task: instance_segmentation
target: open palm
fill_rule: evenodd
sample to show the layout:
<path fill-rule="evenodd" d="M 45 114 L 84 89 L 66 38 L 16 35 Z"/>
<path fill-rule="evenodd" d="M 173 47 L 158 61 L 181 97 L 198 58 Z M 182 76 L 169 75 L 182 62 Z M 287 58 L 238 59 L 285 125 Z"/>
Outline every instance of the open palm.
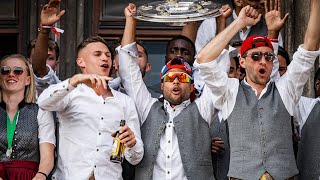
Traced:
<path fill-rule="evenodd" d="M 275 0 L 276 3 L 270 3 L 274 0 L 269 1 L 265 0 L 265 12 L 266 10 L 265 18 L 268 31 L 280 31 L 284 25 L 287 19 L 289 14 L 287 13 L 284 18 L 281 18 L 281 0 Z M 269 8 L 268 6 L 269 4 Z"/>
<path fill-rule="evenodd" d="M 58 21 L 59 21 L 61 17 L 65 12 L 65 10 L 60 11 L 60 12 L 61 13 L 57 14 L 58 7 L 60 2 L 60 0 L 51 0 L 49 3 L 44 6 L 41 12 L 40 19 L 42 25 L 46 25 L 50 26 L 54 24 Z"/>

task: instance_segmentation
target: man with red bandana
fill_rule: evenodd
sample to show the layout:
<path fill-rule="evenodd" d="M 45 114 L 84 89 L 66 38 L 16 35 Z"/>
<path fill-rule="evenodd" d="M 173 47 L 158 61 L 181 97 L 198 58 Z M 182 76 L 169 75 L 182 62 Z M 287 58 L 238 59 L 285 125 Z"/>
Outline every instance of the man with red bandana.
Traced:
<path fill-rule="evenodd" d="M 289 179 L 298 174 L 293 151 L 291 117 L 294 113 L 295 106 L 299 99 L 302 93 L 304 85 L 309 77 L 316 58 L 320 53 L 319 49 L 320 35 L 320 27 L 318 23 L 320 16 L 318 5 L 319 1 L 311 0 L 311 12 L 304 43 L 293 56 L 293 60 L 288 68 L 287 72 L 280 78 L 275 80 L 270 79 L 273 63 L 276 57 L 273 51 L 274 49 L 269 39 L 265 37 L 259 36 L 250 37 L 243 42 L 241 49 L 241 54 L 240 65 L 246 69 L 246 78 L 241 82 L 227 77 L 226 73 L 222 72 L 215 61 L 234 35 L 242 28 L 248 25 L 254 25 L 259 21 L 261 16 L 257 18 L 249 18 L 245 15 L 251 12 L 251 7 L 247 6 L 240 13 L 238 18 L 229 26 L 211 41 L 199 54 L 195 64 L 200 70 L 200 75 L 213 93 L 212 97 L 215 103 L 215 107 L 222 112 L 223 119 L 228 119 L 231 156 L 228 176 L 232 179 Z M 281 18 L 281 13 L 277 7 L 272 11 L 272 21 L 266 22 L 271 24 L 273 28 L 268 33 L 271 39 L 276 39 L 280 28 L 286 20 Z"/>

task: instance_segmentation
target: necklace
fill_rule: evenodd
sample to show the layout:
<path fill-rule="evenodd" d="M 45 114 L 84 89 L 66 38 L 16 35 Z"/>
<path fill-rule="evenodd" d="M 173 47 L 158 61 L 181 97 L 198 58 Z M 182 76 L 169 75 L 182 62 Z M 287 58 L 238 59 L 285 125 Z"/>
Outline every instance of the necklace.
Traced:
<path fill-rule="evenodd" d="M 12 143 L 14 135 L 14 133 L 16 128 L 17 120 L 19 115 L 19 111 L 18 110 L 15 114 L 15 115 L 12 122 L 11 122 L 10 118 L 7 113 L 6 119 L 7 117 L 7 134 L 8 148 L 6 154 L 7 157 L 10 157 L 12 153 Z"/>

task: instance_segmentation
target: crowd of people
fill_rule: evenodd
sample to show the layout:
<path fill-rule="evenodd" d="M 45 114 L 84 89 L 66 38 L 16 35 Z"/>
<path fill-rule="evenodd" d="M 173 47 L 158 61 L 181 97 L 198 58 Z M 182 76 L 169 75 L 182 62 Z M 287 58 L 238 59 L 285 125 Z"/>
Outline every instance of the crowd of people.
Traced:
<path fill-rule="evenodd" d="M 40 17 L 41 26 L 36 39 L 30 41 L 27 58 L 19 54 L 6 55 L 0 62 L 0 156 L 0 180 L 43 180 L 47 179 L 68 180 L 102 180 L 106 179 L 129 180 L 163 179 L 170 180 L 205 180 L 209 179 L 226 180 L 250 179 L 271 180 L 295 179 L 308 180 L 320 178 L 320 137 L 320 68 L 316 70 L 314 81 L 315 98 L 302 96 L 304 86 L 311 76 L 316 59 L 320 54 L 320 0 L 310 0 L 310 15 L 303 42 L 291 58 L 285 50 L 281 32 L 290 14 L 281 15 L 281 0 L 233 0 L 231 5 L 221 6 L 221 16 L 203 21 L 197 31 L 197 23 L 188 24 L 184 27 L 181 35 L 174 37 L 168 42 L 164 59 L 165 64 L 160 71 L 159 83 L 149 87 L 144 83 L 144 76 L 153 68 L 149 62 L 148 51 L 136 37 L 137 20 L 132 16 L 138 10 L 132 2 L 124 9 L 125 23 L 123 37 L 109 46 L 105 40 L 98 36 L 92 36 L 82 41 L 77 48 L 75 61 L 81 72 L 61 82 L 56 73 L 59 63 L 59 48 L 56 42 L 50 38 L 50 30 L 63 16 L 66 10 L 58 11 L 60 0 L 51 0 L 42 9 Z M 117 130 L 120 134 L 119 138 L 124 145 L 124 160 L 121 164 L 110 161 L 110 156 L 114 148 L 113 139 Z M 124 126 L 118 127 L 122 119 L 126 122 Z"/>

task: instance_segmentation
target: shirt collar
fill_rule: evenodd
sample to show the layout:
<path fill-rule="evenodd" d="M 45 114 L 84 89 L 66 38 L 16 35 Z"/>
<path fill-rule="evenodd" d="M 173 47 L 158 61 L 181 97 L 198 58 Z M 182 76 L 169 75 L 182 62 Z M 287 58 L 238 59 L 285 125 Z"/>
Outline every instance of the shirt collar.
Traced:
<path fill-rule="evenodd" d="M 23 99 L 18 105 L 19 110 L 20 109 L 24 107 L 26 103 L 25 102 Z M 2 100 L 0 103 L 0 107 L 5 110 L 6 110 L 6 103 Z"/>
<path fill-rule="evenodd" d="M 184 101 L 180 104 L 175 106 L 173 109 L 170 104 L 167 100 L 164 99 L 164 108 L 167 110 L 181 109 L 185 109 L 191 102 L 190 99 Z"/>
<path fill-rule="evenodd" d="M 261 98 L 263 94 L 267 91 L 268 87 L 269 86 L 271 81 L 269 81 L 266 85 L 264 89 L 262 90 L 259 97 L 257 98 L 260 99 Z M 250 87 L 251 87 L 251 88 L 255 93 L 257 96 L 257 90 L 252 87 L 246 80 L 246 78 L 243 79 L 244 84 L 245 84 Z"/>

